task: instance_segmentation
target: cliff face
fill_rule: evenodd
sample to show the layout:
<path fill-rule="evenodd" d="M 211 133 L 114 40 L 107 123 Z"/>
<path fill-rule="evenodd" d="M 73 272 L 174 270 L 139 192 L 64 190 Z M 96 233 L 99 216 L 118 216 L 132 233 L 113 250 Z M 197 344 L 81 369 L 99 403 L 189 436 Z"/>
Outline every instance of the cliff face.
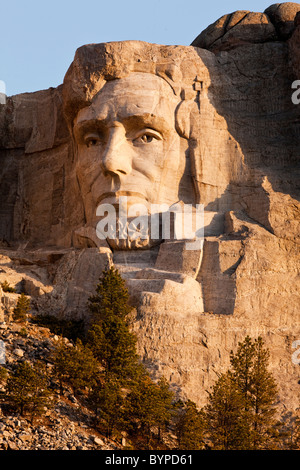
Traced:
<path fill-rule="evenodd" d="M 271 367 L 280 388 L 280 399 L 283 409 L 296 409 L 299 405 L 299 365 L 292 362 L 293 342 L 300 339 L 299 302 L 300 233 L 299 174 L 300 106 L 292 102 L 293 84 L 300 76 L 300 35 L 299 4 L 274 4 L 263 13 L 238 12 L 222 17 L 198 36 L 190 46 L 162 46 L 135 41 L 85 46 L 77 52 L 63 85 L 55 89 L 8 97 L 6 105 L 0 105 L 0 237 L 2 241 L 0 281 L 7 280 L 18 288 L 23 283 L 37 311 L 77 317 L 86 315 L 85 302 L 94 289 L 103 269 L 114 262 L 126 279 L 136 311 L 135 329 L 138 335 L 140 355 L 156 375 L 164 374 L 182 394 L 202 405 L 206 399 L 206 390 L 213 384 L 218 374 L 229 366 L 229 354 L 246 335 L 263 337 L 271 355 Z M 171 83 L 175 93 L 181 96 L 179 127 L 183 136 L 180 149 L 186 156 L 186 171 L 181 184 L 182 199 L 186 202 L 196 201 L 204 205 L 205 217 L 204 243 L 201 250 L 188 252 L 184 244 L 167 242 L 148 250 L 128 252 L 115 251 L 97 241 L 86 225 L 86 200 L 79 185 L 75 143 L 70 128 L 74 112 L 89 106 L 105 82 L 141 72 L 156 75 Z M 89 178 L 86 170 L 79 177 Z M 66 98 L 72 106 L 65 106 Z"/>

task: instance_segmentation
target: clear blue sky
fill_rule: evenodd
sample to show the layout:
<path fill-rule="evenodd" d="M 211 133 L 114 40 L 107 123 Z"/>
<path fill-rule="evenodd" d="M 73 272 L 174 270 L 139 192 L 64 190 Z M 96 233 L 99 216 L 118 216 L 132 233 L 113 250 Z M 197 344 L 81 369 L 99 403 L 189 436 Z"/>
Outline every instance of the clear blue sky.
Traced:
<path fill-rule="evenodd" d="M 7 96 L 25 92 L 30 92 L 57 86 L 62 83 L 64 75 L 73 59 L 76 48 L 85 44 L 124 40 L 140 40 L 158 44 L 189 45 L 198 34 L 210 24 L 225 14 L 238 10 L 246 10 L 262 12 L 274 2 L 263 0 L 148 0 L 90 0 L 86 1 L 70 0 L 53 0 L 49 1 L 37 0 L 7 0 L 1 2 L 0 15 L 1 19 L 0 30 L 1 49 L 0 80 L 5 82 Z"/>

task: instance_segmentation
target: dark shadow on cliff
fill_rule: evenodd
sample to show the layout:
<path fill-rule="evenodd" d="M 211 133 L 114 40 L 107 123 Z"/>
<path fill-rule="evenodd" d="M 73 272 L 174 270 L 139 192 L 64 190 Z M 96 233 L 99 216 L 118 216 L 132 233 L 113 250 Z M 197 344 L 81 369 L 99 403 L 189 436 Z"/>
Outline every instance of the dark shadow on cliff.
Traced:
<path fill-rule="evenodd" d="M 242 256 L 230 266 L 224 270 L 221 269 L 220 261 L 222 237 L 216 238 L 206 238 L 204 242 L 203 251 L 203 258 L 200 271 L 197 277 L 197 281 L 201 284 L 203 295 L 204 307 L 204 311 L 214 314 L 225 315 L 232 315 L 234 311 L 236 299 L 236 284 L 235 273 L 242 259 Z"/>
<path fill-rule="evenodd" d="M 201 53 L 201 49 L 195 49 L 210 72 L 212 84 L 209 89 L 209 99 L 216 110 L 226 121 L 229 132 L 240 145 L 245 159 L 245 164 L 249 169 L 261 174 L 261 182 L 266 175 L 275 192 L 282 192 L 300 201 L 299 171 L 300 111 L 300 105 L 296 106 L 291 100 L 292 92 L 291 86 L 295 78 L 289 58 L 289 51 L 287 43 L 282 41 L 271 41 L 258 44 L 244 44 L 238 41 L 235 45 L 229 44 L 228 49 L 223 45 L 223 51 L 215 51 L 216 66 L 213 70 L 205 55 Z M 253 35 L 256 25 L 252 25 Z"/>

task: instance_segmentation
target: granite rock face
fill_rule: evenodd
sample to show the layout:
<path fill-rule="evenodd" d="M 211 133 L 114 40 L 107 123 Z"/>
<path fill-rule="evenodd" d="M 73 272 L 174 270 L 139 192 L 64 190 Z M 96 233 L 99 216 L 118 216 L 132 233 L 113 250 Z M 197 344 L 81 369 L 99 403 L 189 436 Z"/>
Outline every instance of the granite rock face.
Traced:
<path fill-rule="evenodd" d="M 246 335 L 263 337 L 271 355 L 271 368 L 279 385 L 282 410 L 299 407 L 299 365 L 292 361 L 294 341 L 300 339 L 299 303 L 300 233 L 299 173 L 300 107 L 292 101 L 293 83 L 300 78 L 300 5 L 293 3 L 273 4 L 263 13 L 239 11 L 224 16 L 208 27 L 188 46 L 167 46 L 131 41 L 87 45 L 79 48 L 61 86 L 55 89 L 8 97 L 5 105 L 0 105 L 0 217 L 1 263 L 0 282 L 7 280 L 18 289 L 25 289 L 36 311 L 77 318 L 87 317 L 86 302 L 104 269 L 114 263 L 126 280 L 136 313 L 135 327 L 140 355 L 155 375 L 164 374 L 182 396 L 187 396 L 202 406 L 217 375 L 228 368 L 230 353 Z M 153 242 L 151 233 L 124 241 L 104 240 L 98 237 L 99 209 L 110 203 L 118 208 L 117 217 L 120 224 L 121 196 L 128 196 L 132 205 L 142 203 L 149 221 L 153 204 L 165 205 L 169 208 L 201 205 L 204 209 L 203 220 L 204 238 L 191 250 L 185 237 L 163 236 Z M 130 221 L 121 228 L 131 228 Z"/>

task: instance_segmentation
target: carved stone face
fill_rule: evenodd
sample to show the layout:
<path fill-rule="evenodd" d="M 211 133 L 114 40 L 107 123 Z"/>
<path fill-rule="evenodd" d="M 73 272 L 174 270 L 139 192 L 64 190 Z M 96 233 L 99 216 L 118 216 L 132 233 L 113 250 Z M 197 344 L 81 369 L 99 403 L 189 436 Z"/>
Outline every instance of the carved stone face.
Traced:
<path fill-rule="evenodd" d="M 169 206 L 179 201 L 179 186 L 185 170 L 185 156 L 180 147 L 182 139 L 175 130 L 175 110 L 179 101 L 168 84 L 162 79 L 152 74 L 134 73 L 127 77 L 107 82 L 94 99 L 93 103 L 79 112 L 74 123 L 74 133 L 78 148 L 77 174 L 84 203 L 87 223 L 92 223 L 96 218 L 96 210 L 99 204 L 109 203 L 118 206 L 120 196 L 128 196 L 128 207 L 133 204 L 140 203 L 147 205 L 165 203 Z"/>

